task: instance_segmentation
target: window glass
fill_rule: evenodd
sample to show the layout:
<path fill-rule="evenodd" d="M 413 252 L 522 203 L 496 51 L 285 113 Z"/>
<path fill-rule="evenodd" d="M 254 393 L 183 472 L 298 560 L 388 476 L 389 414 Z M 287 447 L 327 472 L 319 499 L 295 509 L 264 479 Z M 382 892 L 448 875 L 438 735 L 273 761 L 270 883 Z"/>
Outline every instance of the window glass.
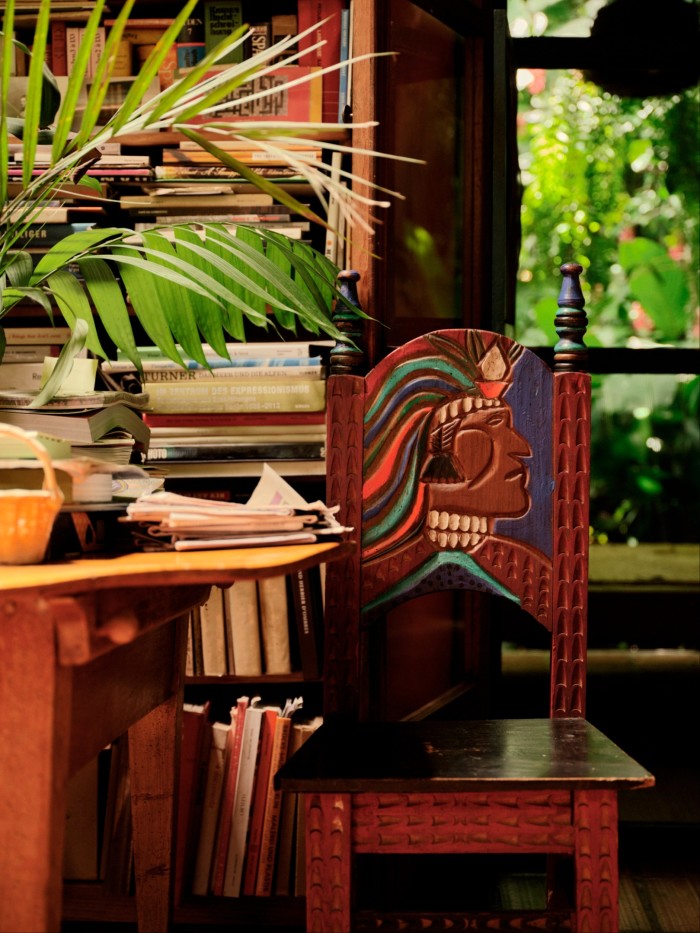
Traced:
<path fill-rule="evenodd" d="M 583 285 L 589 322 L 587 345 L 614 348 L 697 347 L 700 334 L 698 307 L 700 168 L 697 157 L 700 101 L 697 85 L 662 97 L 617 96 L 588 81 L 580 71 L 530 68 L 518 71 L 518 143 L 522 187 L 521 248 L 516 296 L 516 337 L 529 346 L 552 346 L 556 339 L 553 322 L 557 307 L 555 281 L 560 263 L 576 260 L 584 267 Z M 681 373 L 651 375 L 636 371 L 633 352 L 626 359 L 624 372 L 593 376 L 591 525 L 594 540 L 602 542 L 696 542 L 700 494 L 699 377 Z M 508 0 L 509 26 L 513 37 L 552 36 L 587 37 L 602 3 L 572 0 Z"/>

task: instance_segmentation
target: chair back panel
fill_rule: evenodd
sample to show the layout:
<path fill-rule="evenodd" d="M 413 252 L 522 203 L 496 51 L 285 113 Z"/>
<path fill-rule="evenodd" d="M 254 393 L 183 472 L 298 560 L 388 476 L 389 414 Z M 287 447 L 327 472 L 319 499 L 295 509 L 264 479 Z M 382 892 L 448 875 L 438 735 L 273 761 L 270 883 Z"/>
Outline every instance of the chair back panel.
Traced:
<path fill-rule="evenodd" d="M 359 549 L 344 565 L 333 565 L 327 590 L 329 635 L 336 648 L 329 669 L 330 710 L 352 704 L 356 697 L 342 694 L 356 689 L 354 673 L 360 626 L 370 625 L 373 618 L 417 595 L 443 589 L 470 589 L 496 594 L 516 601 L 552 634 L 550 713 L 556 716 L 584 715 L 585 695 L 589 418 L 590 376 L 577 372 L 553 372 L 536 354 L 506 337 L 485 330 L 441 330 L 413 340 L 387 356 L 366 377 L 332 376 L 328 383 L 329 502 L 341 502 L 343 522 L 354 527 Z"/>

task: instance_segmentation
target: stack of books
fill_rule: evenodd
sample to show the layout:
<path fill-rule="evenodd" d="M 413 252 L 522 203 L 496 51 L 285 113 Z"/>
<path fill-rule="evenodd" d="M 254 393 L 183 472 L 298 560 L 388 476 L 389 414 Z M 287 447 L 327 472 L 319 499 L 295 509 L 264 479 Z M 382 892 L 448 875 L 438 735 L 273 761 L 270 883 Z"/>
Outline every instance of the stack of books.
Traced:
<path fill-rule="evenodd" d="M 229 473 L 248 472 L 251 465 L 271 461 L 277 464 L 298 464 L 317 465 L 319 474 L 325 467 L 325 412 L 327 360 L 333 341 L 314 342 L 226 344 L 230 359 L 219 358 L 209 347 L 204 347 L 209 368 L 185 357 L 185 369 L 149 348 L 142 348 L 143 370 L 140 374 L 129 360 L 119 359 L 102 365 L 101 372 L 106 384 L 117 390 L 139 389 L 149 396 L 149 408 L 143 418 L 152 433 L 145 463 L 170 469 L 179 465 L 209 466 L 226 463 Z"/>
<path fill-rule="evenodd" d="M 1 391 L 0 396 L 0 422 L 33 431 L 69 444 L 71 457 L 92 457 L 118 464 L 126 464 L 132 459 L 140 459 L 148 449 L 150 430 L 140 415 L 147 401 L 145 396 L 121 392 L 95 392 L 81 395 L 56 397 L 45 405 L 37 408 L 29 407 L 36 394 L 29 392 Z"/>

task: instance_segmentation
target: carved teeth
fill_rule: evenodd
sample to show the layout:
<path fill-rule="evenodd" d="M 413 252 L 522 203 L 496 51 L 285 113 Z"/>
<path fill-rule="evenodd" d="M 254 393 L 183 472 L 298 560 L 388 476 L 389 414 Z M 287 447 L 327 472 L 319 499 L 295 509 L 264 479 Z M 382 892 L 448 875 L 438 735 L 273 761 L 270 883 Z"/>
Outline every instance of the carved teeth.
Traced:
<path fill-rule="evenodd" d="M 456 513 L 450 513 L 448 521 L 448 526 L 450 530 L 455 531 L 459 528 L 460 516 Z"/>
<path fill-rule="evenodd" d="M 448 527 L 449 521 L 450 513 L 443 511 L 439 512 L 437 527 L 443 530 Z"/>
<path fill-rule="evenodd" d="M 430 510 L 428 517 L 428 522 L 429 528 L 433 529 L 437 527 L 438 523 L 439 514 L 437 510 Z"/>

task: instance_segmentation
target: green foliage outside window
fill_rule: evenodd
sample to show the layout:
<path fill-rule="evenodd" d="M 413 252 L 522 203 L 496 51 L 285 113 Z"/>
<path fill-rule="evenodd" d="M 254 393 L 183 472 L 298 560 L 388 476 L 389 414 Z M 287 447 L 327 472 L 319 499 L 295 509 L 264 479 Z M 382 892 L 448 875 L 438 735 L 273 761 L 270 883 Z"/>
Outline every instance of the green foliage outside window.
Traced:
<path fill-rule="evenodd" d="M 579 72 L 532 71 L 519 73 L 519 140 L 522 189 L 522 244 L 517 295 L 516 337 L 530 345 L 550 345 L 556 339 L 553 324 L 556 305 L 551 283 L 561 262 L 576 261 L 584 267 L 584 289 L 589 319 L 588 345 L 610 347 L 697 346 L 700 200 L 699 141 L 700 96 L 696 87 L 663 99 L 617 98 L 585 80 Z M 597 540 L 638 541 L 696 541 L 700 515 L 698 400 L 700 389 L 698 375 L 616 375 L 594 377 L 592 523 Z M 519 23 L 536 35 L 551 13 L 559 27 L 570 18 L 591 12 L 592 3 L 509 2 L 510 23 L 517 12 L 531 16 Z"/>

